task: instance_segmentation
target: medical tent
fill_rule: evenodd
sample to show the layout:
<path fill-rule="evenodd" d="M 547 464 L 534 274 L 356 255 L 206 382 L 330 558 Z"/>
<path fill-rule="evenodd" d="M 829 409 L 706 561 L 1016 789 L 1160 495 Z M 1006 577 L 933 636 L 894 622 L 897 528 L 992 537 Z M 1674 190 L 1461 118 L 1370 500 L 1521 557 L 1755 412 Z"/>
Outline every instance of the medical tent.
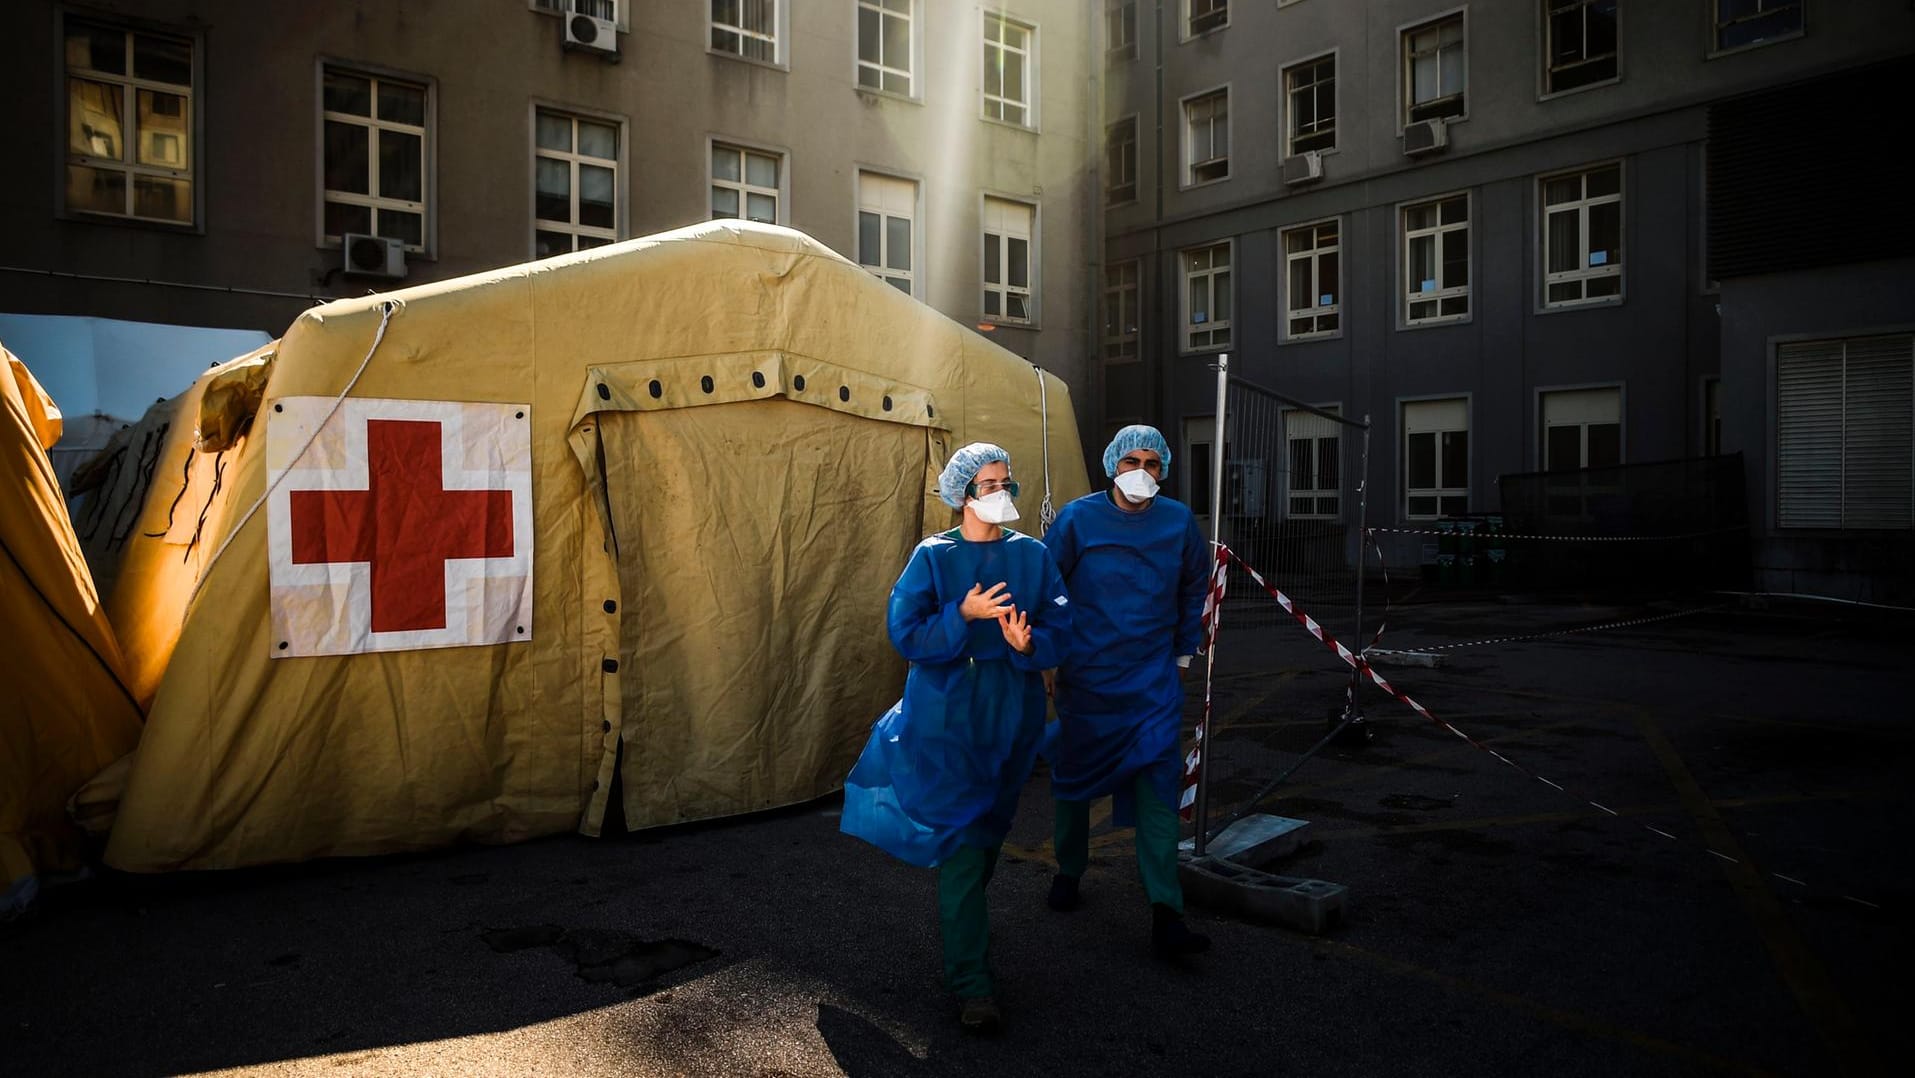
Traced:
<path fill-rule="evenodd" d="M 905 669 L 883 631 L 888 591 L 916 542 L 957 522 L 936 496 L 936 475 L 954 447 L 981 438 L 1006 445 L 1022 485 L 1020 526 L 1036 534 L 1042 511 L 1089 489 L 1065 384 L 790 229 L 725 221 L 405 291 L 331 303 L 304 313 L 275 345 L 204 375 L 178 403 L 133 519 L 109 607 L 122 624 L 134 690 L 152 699 L 105 852 L 108 864 L 134 872 L 225 867 L 600 830 L 618 772 L 625 825 L 636 829 L 743 813 L 806 801 L 838 789 L 874 719 L 897 697 Z"/>
<path fill-rule="evenodd" d="M 0 649 L 0 918 L 18 912 L 31 902 L 45 877 L 81 868 L 87 855 L 84 837 L 66 816 L 67 799 L 82 783 L 131 749 L 140 736 L 141 713 L 125 687 L 119 646 L 97 596 L 46 450 L 61 438 L 61 412 L 19 360 L 0 347 L 0 622 L 6 626 L 7 645 Z"/>

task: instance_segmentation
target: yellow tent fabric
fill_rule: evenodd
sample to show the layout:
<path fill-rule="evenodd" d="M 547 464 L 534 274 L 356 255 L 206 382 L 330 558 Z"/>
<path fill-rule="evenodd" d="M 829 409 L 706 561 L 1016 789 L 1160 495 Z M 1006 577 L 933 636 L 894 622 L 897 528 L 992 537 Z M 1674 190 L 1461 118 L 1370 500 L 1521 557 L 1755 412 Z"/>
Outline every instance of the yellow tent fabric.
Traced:
<path fill-rule="evenodd" d="M 45 450 L 61 436 L 61 414 L 21 362 L 0 347 L 0 555 L 0 623 L 8 626 L 8 645 L 0 650 L 0 835 L 0 914 L 24 906 L 44 874 L 77 868 L 85 858 L 81 835 L 64 816 L 67 799 L 85 780 L 132 748 L 140 734 L 141 714 L 124 689 L 121 653 L 96 593 Z"/>
<path fill-rule="evenodd" d="M 837 789 L 874 717 L 897 696 L 905 669 L 883 634 L 887 590 L 917 539 L 954 521 L 935 493 L 935 475 L 954 446 L 982 438 L 1005 444 L 1025 485 L 1019 508 L 1035 532 L 1047 464 L 1055 505 L 1089 489 L 1067 390 L 1061 381 L 906 297 L 804 235 L 772 226 L 716 222 L 561 258 L 318 308 L 303 315 L 279 341 L 251 432 L 228 448 L 186 582 L 136 572 L 131 548 L 113 607 L 178 603 L 177 631 L 140 630 L 140 646 L 169 649 L 106 855 L 110 865 L 136 871 L 218 867 L 429 847 L 463 839 L 501 843 L 572 828 L 597 834 L 618 767 L 627 826 L 653 826 L 796 803 Z M 531 404 L 534 546 L 532 633 L 524 644 L 274 659 L 268 596 L 265 438 L 278 398 L 351 396 Z M 155 485 L 137 531 L 164 530 L 170 492 Z"/>

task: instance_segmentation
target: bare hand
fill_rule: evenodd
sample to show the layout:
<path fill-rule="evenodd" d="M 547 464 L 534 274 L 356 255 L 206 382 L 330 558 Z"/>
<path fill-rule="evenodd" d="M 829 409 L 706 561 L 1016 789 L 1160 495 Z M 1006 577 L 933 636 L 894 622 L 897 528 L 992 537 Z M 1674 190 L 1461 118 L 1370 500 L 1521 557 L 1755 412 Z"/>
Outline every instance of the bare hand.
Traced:
<path fill-rule="evenodd" d="M 999 616 L 998 620 L 1005 640 L 1017 652 L 1029 656 L 1033 651 L 1032 635 L 1026 615 L 1021 612 L 1013 611 Z"/>
<path fill-rule="evenodd" d="M 962 601 L 959 611 L 966 621 L 971 621 L 1003 617 L 1014 609 L 1006 583 L 1000 582 L 986 591 L 981 584 L 974 584 Z"/>
<path fill-rule="evenodd" d="M 1057 675 L 1056 669 L 1048 669 L 1041 672 L 1047 696 L 1054 698 L 1055 694 Z"/>

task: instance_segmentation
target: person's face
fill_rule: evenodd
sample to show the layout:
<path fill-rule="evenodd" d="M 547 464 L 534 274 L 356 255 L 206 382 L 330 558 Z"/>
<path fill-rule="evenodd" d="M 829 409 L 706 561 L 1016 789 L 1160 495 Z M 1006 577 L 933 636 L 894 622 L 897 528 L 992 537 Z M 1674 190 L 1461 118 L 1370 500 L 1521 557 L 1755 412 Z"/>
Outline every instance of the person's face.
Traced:
<path fill-rule="evenodd" d="M 975 475 L 972 482 L 973 497 L 982 498 L 1005 488 L 1010 482 L 1010 470 L 1007 464 L 1001 461 L 993 461 L 981 467 Z"/>
<path fill-rule="evenodd" d="M 1163 476 L 1163 468 L 1161 454 L 1154 450 L 1142 449 L 1133 449 L 1124 454 L 1117 463 L 1116 474 L 1121 475 L 1127 472 L 1139 470 L 1146 471 L 1154 479 L 1161 483 Z"/>

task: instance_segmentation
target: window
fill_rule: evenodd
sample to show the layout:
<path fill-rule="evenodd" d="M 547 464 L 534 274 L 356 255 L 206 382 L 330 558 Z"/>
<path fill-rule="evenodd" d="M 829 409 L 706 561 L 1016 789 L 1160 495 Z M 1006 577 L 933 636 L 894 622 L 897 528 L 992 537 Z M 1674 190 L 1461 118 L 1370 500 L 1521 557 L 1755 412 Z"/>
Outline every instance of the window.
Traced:
<path fill-rule="evenodd" d="M 1228 90 L 1219 90 L 1188 99 L 1184 103 L 1185 133 L 1185 185 L 1194 185 L 1225 179 L 1229 176 L 1229 137 Z"/>
<path fill-rule="evenodd" d="M 984 231 L 983 235 L 984 273 L 983 308 L 987 319 L 1008 322 L 1030 322 L 1034 319 L 1031 281 L 1035 207 L 1029 204 L 986 196 L 984 203 Z"/>
<path fill-rule="evenodd" d="M 1618 388 L 1546 392 L 1541 397 L 1542 430 L 1541 437 L 1542 469 L 1547 472 L 1613 467 L 1621 464 L 1621 394 Z"/>
<path fill-rule="evenodd" d="M 1615 80 L 1618 76 L 1617 35 L 1617 0 L 1542 0 L 1545 35 L 1544 94 L 1554 94 Z"/>
<path fill-rule="evenodd" d="M 778 0 L 710 0 L 710 47 L 715 51 L 774 64 L 780 62 Z"/>
<path fill-rule="evenodd" d="M 534 257 L 539 258 L 605 245 L 619 239 L 619 181 L 620 127 L 613 122 L 540 108 L 535 111 L 535 190 Z"/>
<path fill-rule="evenodd" d="M 1714 0 L 1714 48 L 1720 51 L 1760 45 L 1801 35 L 1804 30 L 1803 0 Z"/>
<path fill-rule="evenodd" d="M 1139 263 L 1135 260 L 1107 265 L 1104 272 L 1104 326 L 1102 338 L 1104 360 L 1108 362 L 1128 362 L 1139 358 L 1140 322 Z"/>
<path fill-rule="evenodd" d="M 323 70 L 322 106 L 324 183 L 322 233 L 325 242 L 337 241 L 346 233 L 367 233 L 401 241 L 409 251 L 425 251 L 429 210 L 426 187 L 429 122 L 429 89 L 425 84 L 326 65 Z"/>
<path fill-rule="evenodd" d="M 1105 13 L 1105 25 L 1107 48 L 1107 62 L 1133 58 L 1136 54 L 1136 0 L 1106 0 Z"/>
<path fill-rule="evenodd" d="M 782 222 L 781 189 L 782 159 L 780 155 L 714 142 L 711 153 L 711 219 L 738 218 L 767 223 Z"/>
<path fill-rule="evenodd" d="M 63 24 L 66 86 L 64 204 L 67 212 L 184 225 L 194 224 L 195 101 L 194 94 L 195 44 L 188 38 L 123 29 L 69 17 Z"/>
<path fill-rule="evenodd" d="M 1287 103 L 1287 155 L 1292 156 L 1306 152 L 1332 150 L 1336 145 L 1336 112 L 1335 55 L 1331 54 L 1294 65 L 1284 70 L 1283 81 Z"/>
<path fill-rule="evenodd" d="M 619 16 L 617 0 L 531 0 L 531 6 L 538 9 L 562 14 L 568 12 L 585 15 L 616 23 L 622 29 L 626 28 L 625 23 Z"/>
<path fill-rule="evenodd" d="M 1331 220 L 1286 230 L 1282 235 L 1287 286 L 1286 295 L 1285 332 L 1288 339 L 1295 340 L 1335 334 L 1340 329 L 1340 260 L 1339 221 Z"/>
<path fill-rule="evenodd" d="M 861 171 L 859 175 L 858 260 L 861 266 L 907 295 L 915 295 L 914 244 L 917 185 L 911 181 Z"/>
<path fill-rule="evenodd" d="M 1229 22 L 1228 0 L 1184 0 L 1185 20 L 1185 38 L 1194 37 L 1213 30 L 1224 28 Z"/>
<path fill-rule="evenodd" d="M 1339 480 L 1340 429 L 1338 422 L 1305 411 L 1290 409 L 1283 412 L 1283 421 L 1289 454 L 1288 495 L 1288 516 L 1293 519 L 1338 519 L 1340 515 Z M 1332 413 L 1336 408 L 1325 408 Z"/>
<path fill-rule="evenodd" d="M 1405 284 L 1405 323 L 1412 325 L 1455 320 L 1469 315 L 1469 253 L 1468 196 L 1456 195 L 1403 208 Z"/>
<path fill-rule="evenodd" d="M 1410 402 L 1403 405 L 1405 460 L 1405 514 L 1407 519 L 1434 519 L 1440 516 L 1457 516 L 1468 512 L 1468 404 L 1464 398 Z"/>
<path fill-rule="evenodd" d="M 1137 166 L 1137 118 L 1132 116 L 1107 126 L 1105 193 L 1107 206 L 1136 201 L 1137 196 L 1136 176 Z"/>
<path fill-rule="evenodd" d="M 914 94 L 913 71 L 914 41 L 913 0 L 858 0 L 858 49 L 857 80 L 860 87 L 909 96 Z"/>
<path fill-rule="evenodd" d="M 1540 187 L 1544 253 L 1544 306 L 1562 307 L 1620 298 L 1622 290 L 1622 202 L 1620 165 L 1609 165 L 1577 173 L 1541 178 Z"/>
<path fill-rule="evenodd" d="M 1915 337 L 1904 335 L 1781 344 L 1777 350 L 1777 525 L 1786 528 L 1915 528 L 1915 456 L 1915 379 L 1911 379 Z"/>
<path fill-rule="evenodd" d="M 1231 343 L 1231 309 L 1232 305 L 1231 246 L 1226 242 L 1182 252 L 1184 282 L 1184 351 L 1194 351 L 1228 348 Z"/>
<path fill-rule="evenodd" d="M 1021 126 L 1035 126 L 1034 91 L 1035 28 L 1015 22 L 998 15 L 986 13 L 984 17 L 984 114 L 986 118 Z"/>
<path fill-rule="evenodd" d="M 1403 32 L 1404 81 L 1407 122 L 1462 116 L 1465 111 L 1466 62 L 1463 14 L 1458 13 Z"/>

